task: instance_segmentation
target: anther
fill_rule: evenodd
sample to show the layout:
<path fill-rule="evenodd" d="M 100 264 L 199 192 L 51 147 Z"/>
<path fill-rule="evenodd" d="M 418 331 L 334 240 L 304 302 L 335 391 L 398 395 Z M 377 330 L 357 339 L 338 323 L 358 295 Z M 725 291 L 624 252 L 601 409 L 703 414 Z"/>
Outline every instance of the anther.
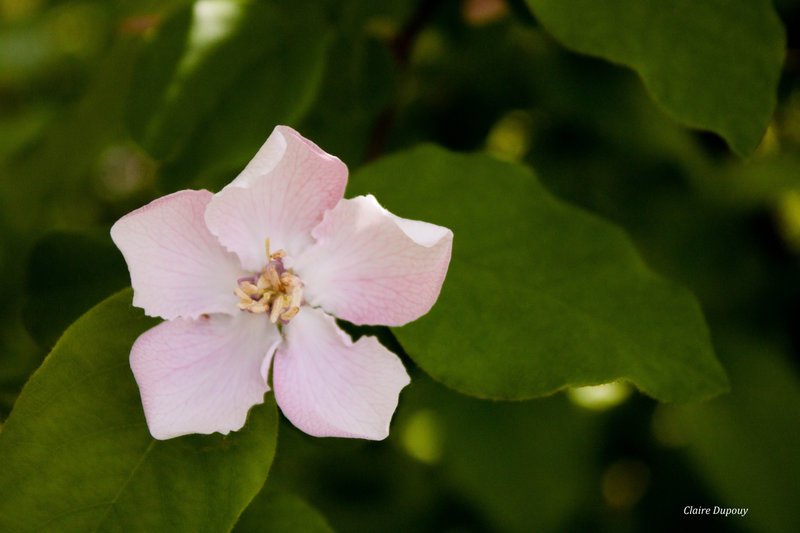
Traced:
<path fill-rule="evenodd" d="M 282 310 L 283 304 L 283 297 L 276 297 L 272 304 L 272 307 L 269 318 L 271 323 L 276 323 L 279 317 Z"/>
<path fill-rule="evenodd" d="M 252 295 L 257 294 L 260 292 L 260 288 L 253 284 L 249 282 L 245 282 L 241 284 L 241 287 L 244 293 L 248 295 Z"/>
<path fill-rule="evenodd" d="M 236 306 L 241 310 L 256 314 L 268 314 L 271 322 L 276 324 L 279 320 L 285 323 L 292 319 L 299 311 L 302 304 L 302 283 L 298 277 L 290 271 L 285 271 L 282 260 L 287 255 L 282 249 L 270 254 L 269 239 L 265 239 L 265 249 L 269 263 L 256 276 L 239 279 L 238 284 L 234 289 L 234 293 L 240 299 Z"/>
<path fill-rule="evenodd" d="M 296 307 L 291 307 L 291 308 L 280 315 L 281 320 L 287 321 L 291 320 L 294 316 L 296 316 L 299 311 L 299 307 L 294 306 Z"/>
<path fill-rule="evenodd" d="M 281 283 L 277 271 L 274 267 L 270 267 L 268 271 L 267 270 L 268 279 L 271 284 L 273 288 L 280 289 Z"/>

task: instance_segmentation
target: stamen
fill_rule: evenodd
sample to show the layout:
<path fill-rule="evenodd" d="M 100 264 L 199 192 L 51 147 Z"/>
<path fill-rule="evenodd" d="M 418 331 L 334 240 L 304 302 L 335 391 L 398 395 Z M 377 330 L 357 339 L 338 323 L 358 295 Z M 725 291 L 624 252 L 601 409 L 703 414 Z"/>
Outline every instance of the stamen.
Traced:
<path fill-rule="evenodd" d="M 270 267 L 267 273 L 270 282 L 273 287 L 280 290 L 281 286 L 280 278 L 279 277 L 277 271 L 274 267 Z"/>
<path fill-rule="evenodd" d="M 274 300 L 272 304 L 272 308 L 270 314 L 270 322 L 275 323 L 277 322 L 283 306 L 283 297 L 279 297 Z"/>
<path fill-rule="evenodd" d="M 299 311 L 299 307 L 292 307 L 287 311 L 286 311 L 280 316 L 281 320 L 287 321 L 291 320 L 294 316 L 296 316 Z"/>
<path fill-rule="evenodd" d="M 286 252 L 283 250 L 279 250 L 271 254 L 270 251 L 270 239 L 266 237 L 265 243 L 265 247 L 266 255 L 268 262 L 277 260 L 281 259 L 286 256 Z"/>
<path fill-rule="evenodd" d="M 251 295 L 258 294 L 260 291 L 259 287 L 249 282 L 245 282 L 240 285 L 244 293 L 248 294 L 246 295 Z"/>
<path fill-rule="evenodd" d="M 295 286 L 291 294 L 291 301 L 289 307 L 294 308 L 299 308 L 302 302 L 302 288 L 299 286 Z"/>
<path fill-rule="evenodd" d="M 270 246 L 269 239 L 265 239 L 265 246 L 268 262 L 261 272 L 251 277 L 240 278 L 234 292 L 240 300 L 237 304 L 238 309 L 257 314 L 269 314 L 269 319 L 272 323 L 276 323 L 280 320 L 284 324 L 297 315 L 302 304 L 303 285 L 299 277 L 289 271 L 285 270 L 282 260 L 287 255 L 282 249 L 270 254 Z"/>

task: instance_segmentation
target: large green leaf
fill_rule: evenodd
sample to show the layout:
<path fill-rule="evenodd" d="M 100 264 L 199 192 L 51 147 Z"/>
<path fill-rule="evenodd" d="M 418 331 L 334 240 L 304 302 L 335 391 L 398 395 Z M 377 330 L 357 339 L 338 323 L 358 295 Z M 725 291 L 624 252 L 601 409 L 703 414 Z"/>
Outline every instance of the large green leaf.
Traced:
<path fill-rule="evenodd" d="M 296 122 L 310 105 L 321 77 L 324 55 L 328 42 L 325 23 L 319 10 L 304 9 L 304 2 L 267 2 L 224 0 L 201 0 L 176 12 L 162 26 L 145 48 L 139 60 L 131 90 L 129 122 L 133 136 L 157 159 L 177 160 L 165 174 L 171 179 L 186 182 L 192 173 L 227 171 L 247 161 L 264 141 L 275 124 Z"/>
<path fill-rule="evenodd" d="M 662 401 L 687 401 L 711 396 L 727 390 L 727 377 L 712 352 L 708 331 L 697 302 L 688 291 L 655 275 L 645 267 L 626 235 L 615 226 L 581 210 L 554 200 L 526 167 L 492 159 L 485 155 L 456 155 L 431 145 L 381 160 L 358 173 L 352 180 L 351 192 L 372 192 L 389 209 L 400 216 L 441 224 L 454 230 L 453 258 L 439 301 L 428 315 L 395 331 L 407 352 L 428 373 L 454 389 L 477 396 L 504 399 L 523 399 L 547 394 L 569 385 L 587 385 L 625 379 Z"/>
<path fill-rule="evenodd" d="M 276 449 L 277 415 L 273 398 L 252 410 L 246 428 L 228 436 L 190 436 L 164 441 L 153 440 L 147 429 L 136 384 L 127 361 L 133 340 L 156 322 L 130 306 L 131 290 L 124 290 L 95 307 L 70 327 L 22 392 L 0 436 L 0 457 L 4 458 L 0 478 L 0 531 L 27 531 L 81 532 L 94 531 L 228 531 L 264 483 Z"/>
<path fill-rule="evenodd" d="M 690 126 L 713 131 L 723 136 L 737 153 L 747 156 L 755 149 L 766 128 L 776 103 L 776 90 L 783 60 L 785 43 L 781 24 L 769 0 L 674 0 L 666 2 L 659 0 L 526 0 L 544 27 L 567 47 L 631 67 L 639 74 L 655 100 L 673 117 Z"/>

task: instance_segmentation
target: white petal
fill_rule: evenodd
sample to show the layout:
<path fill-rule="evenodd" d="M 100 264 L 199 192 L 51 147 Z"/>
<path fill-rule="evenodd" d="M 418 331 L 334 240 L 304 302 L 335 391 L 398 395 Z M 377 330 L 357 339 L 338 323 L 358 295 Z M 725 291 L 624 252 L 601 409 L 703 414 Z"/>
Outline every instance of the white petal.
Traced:
<path fill-rule="evenodd" d="M 409 378 L 399 358 L 385 348 L 373 337 L 363 337 L 355 343 L 338 327 L 332 317 L 317 309 L 306 307 L 285 327 L 286 341 L 276 351 L 273 373 L 273 384 L 277 402 L 283 413 L 296 427 L 313 436 L 348 437 L 381 440 L 388 436 L 390 420 L 397 406 L 400 390 L 409 383 Z"/>
<path fill-rule="evenodd" d="M 195 320 L 179 319 L 164 322 L 141 335 L 134 344 L 130 356 L 131 367 L 139 387 L 150 433 L 157 439 L 166 439 L 192 433 L 226 433 L 240 429 L 244 425 L 248 411 L 252 406 L 263 402 L 263 396 L 269 389 L 261 371 L 264 361 L 271 356 L 280 338 L 277 328 L 263 316 L 239 311 L 236 316 L 213 315 Z"/>
<path fill-rule="evenodd" d="M 437 299 L 449 265 L 453 234 L 449 229 L 424 222 L 399 218 L 384 209 L 369 195 L 341 201 L 335 208 L 327 212 L 323 220 L 311 233 L 317 242 L 289 264 L 305 283 L 304 296 L 311 305 L 320 306 L 337 317 L 359 324 L 376 324 L 399 326 L 409 322 L 428 312 Z"/>
<path fill-rule="evenodd" d="M 254 271 L 261 269 L 266 263 L 265 240 L 269 238 L 272 251 L 282 249 L 290 254 L 297 254 L 313 241 L 309 232 L 322 218 L 324 211 L 333 207 L 342 197 L 347 179 L 347 168 L 339 159 L 326 153 L 292 129 L 284 126 L 278 126 L 254 159 L 237 179 L 216 195 L 209 205 L 205 217 L 208 227 L 227 249 L 237 253 L 245 267 Z"/>
<path fill-rule="evenodd" d="M 208 230 L 204 221 L 204 212 L 212 196 L 211 192 L 185 190 L 160 198 L 118 220 L 111 229 L 111 237 L 124 256 L 128 266 L 134 291 L 133 304 L 144 309 L 148 315 L 170 319 L 181 316 L 194 318 L 207 313 L 238 313 L 236 306 L 238 299 L 233 292 L 238 278 L 244 274 L 235 255 L 225 250 Z"/>

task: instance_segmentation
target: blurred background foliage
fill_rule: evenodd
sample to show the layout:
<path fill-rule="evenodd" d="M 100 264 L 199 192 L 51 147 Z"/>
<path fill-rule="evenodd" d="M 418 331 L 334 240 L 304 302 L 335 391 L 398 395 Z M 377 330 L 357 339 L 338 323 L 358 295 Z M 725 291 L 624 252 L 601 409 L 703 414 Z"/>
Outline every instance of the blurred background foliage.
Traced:
<path fill-rule="evenodd" d="M 500 404 L 461 396 L 432 381 L 405 359 L 413 378 L 400 403 L 388 442 L 370 443 L 309 438 L 282 421 L 276 457 L 267 485 L 243 516 L 235 531 L 287 530 L 322 531 L 673 531 L 686 526 L 684 506 L 748 507 L 748 516 L 691 520 L 705 531 L 800 531 L 800 382 L 800 274 L 800 1 L 775 0 L 775 8 L 786 30 L 787 50 L 772 120 L 755 154 L 743 161 L 717 135 L 685 129 L 660 109 L 631 70 L 566 50 L 543 30 L 522 0 L 250 2 L 0 0 L 0 417 L 5 420 L 20 389 L 66 327 L 93 304 L 129 283 L 124 264 L 107 236 L 108 226 L 123 214 L 157 196 L 186 187 L 219 190 L 249 159 L 277 123 L 287 123 L 355 169 L 384 154 L 425 142 L 529 164 L 554 194 L 624 226 L 652 269 L 691 288 L 701 301 L 719 358 L 731 376 L 731 393 L 703 404 L 661 405 L 620 383 L 563 392 L 541 400 Z"/>

